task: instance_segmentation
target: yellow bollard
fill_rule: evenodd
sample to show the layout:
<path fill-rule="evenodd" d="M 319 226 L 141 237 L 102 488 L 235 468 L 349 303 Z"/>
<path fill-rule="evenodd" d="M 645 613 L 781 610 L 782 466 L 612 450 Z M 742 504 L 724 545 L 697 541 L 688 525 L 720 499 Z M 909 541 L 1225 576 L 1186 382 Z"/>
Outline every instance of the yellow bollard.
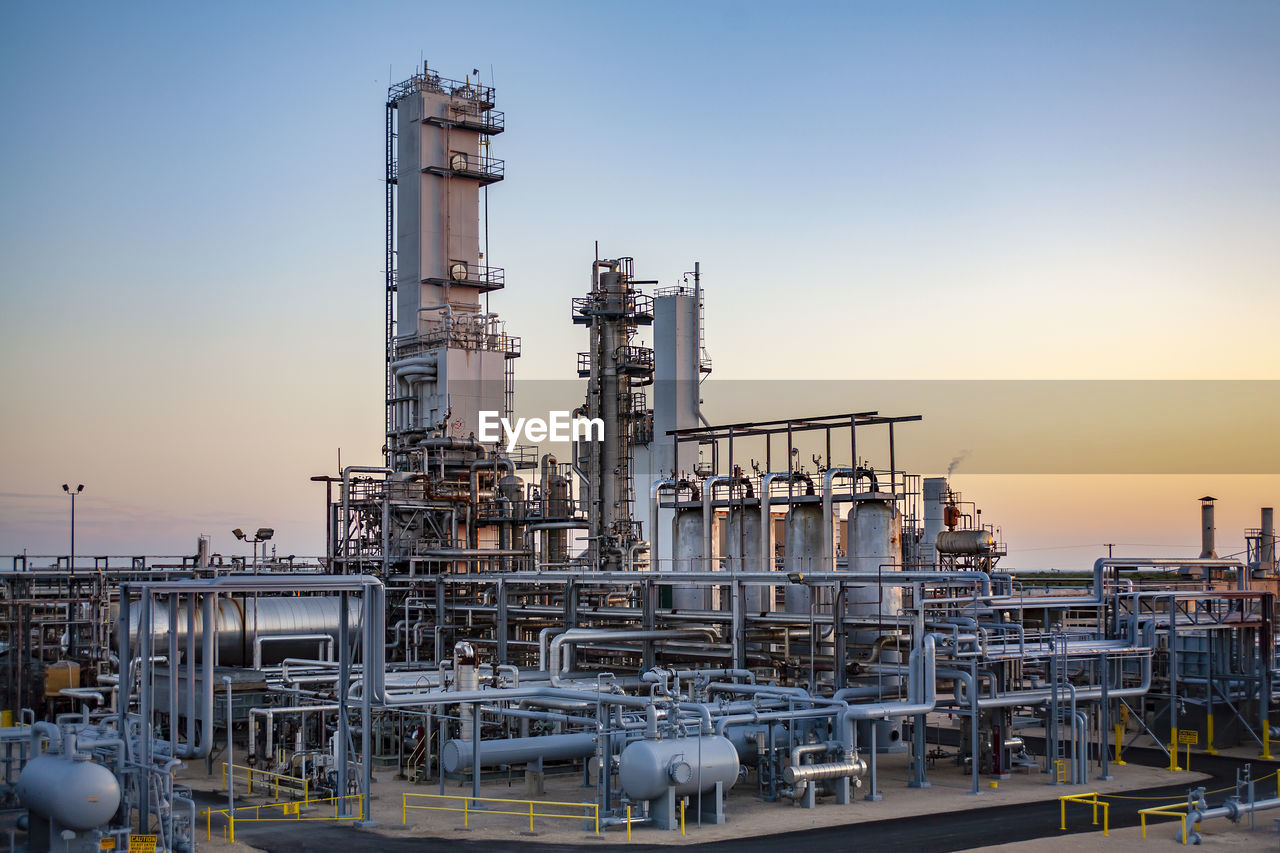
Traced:
<path fill-rule="evenodd" d="M 529 800 L 529 830 L 531 834 L 534 828 L 533 825 L 533 820 L 534 816 L 533 811 L 533 802 Z"/>
<path fill-rule="evenodd" d="M 1060 800 L 1061 821 L 1060 830 L 1064 831 L 1067 829 L 1065 819 L 1066 802 L 1065 798 L 1059 798 Z"/>
<path fill-rule="evenodd" d="M 1124 724 L 1116 724 L 1115 729 L 1115 757 L 1113 763 L 1119 766 L 1123 766 L 1127 763 L 1122 760 L 1122 751 Z"/>
<path fill-rule="evenodd" d="M 1216 755 L 1217 751 L 1214 745 L 1214 720 L 1212 712 L 1206 715 L 1207 725 L 1206 739 L 1207 743 L 1205 752 L 1210 755 Z"/>
<path fill-rule="evenodd" d="M 1260 757 L 1265 760 L 1271 760 L 1272 756 L 1270 752 L 1270 738 L 1269 734 L 1270 728 L 1268 720 L 1263 720 L 1262 725 L 1262 739 L 1263 749 Z"/>
<path fill-rule="evenodd" d="M 631 841 L 631 806 L 626 806 L 626 818 L 627 822 L 626 827 L 626 838 L 628 842 Z"/>
<path fill-rule="evenodd" d="M 685 800 L 682 799 L 680 806 L 680 832 L 683 837 L 685 834 Z"/>
<path fill-rule="evenodd" d="M 402 825 L 405 825 L 407 822 L 407 794 L 402 796 Z"/>
<path fill-rule="evenodd" d="M 469 822 L 469 799 L 464 799 L 464 829 L 469 827 L 468 820 Z"/>
<path fill-rule="evenodd" d="M 1109 837 L 1109 804 L 1104 802 L 1103 804 L 1104 824 L 1104 837 Z"/>
<path fill-rule="evenodd" d="M 1181 769 L 1177 764 L 1178 738 L 1178 730 L 1174 728 L 1171 732 L 1171 741 L 1169 745 L 1170 764 L 1168 768 L 1169 771 L 1178 771 Z"/>

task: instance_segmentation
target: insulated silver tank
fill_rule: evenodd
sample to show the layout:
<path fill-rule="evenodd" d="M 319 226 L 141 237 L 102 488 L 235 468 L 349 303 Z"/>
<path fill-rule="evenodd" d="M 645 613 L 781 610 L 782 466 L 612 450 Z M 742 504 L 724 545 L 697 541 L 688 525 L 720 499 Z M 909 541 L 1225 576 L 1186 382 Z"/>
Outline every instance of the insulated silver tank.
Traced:
<path fill-rule="evenodd" d="M 215 625 L 218 664 L 225 666 L 250 666 L 254 656 L 254 637 L 297 635 L 326 635 L 332 638 L 334 656 L 336 660 L 340 599 L 336 596 L 310 597 L 288 597 L 232 598 L 220 596 L 215 614 Z M 263 643 L 263 660 L 265 664 L 277 663 L 287 657 L 318 658 L 322 643 L 318 639 Z M 169 609 L 167 602 L 157 602 L 153 607 L 152 619 L 154 654 L 166 654 L 168 649 Z M 353 595 L 348 602 L 348 630 L 353 647 L 359 637 L 361 601 Z M 141 608 L 135 601 L 130 608 L 131 645 L 135 653 L 139 652 Z M 188 622 L 187 607 L 185 603 L 179 606 L 176 625 L 180 653 L 185 653 Z M 199 661 L 202 636 L 208 628 L 204 623 L 202 607 L 196 606 L 196 656 Z"/>
<path fill-rule="evenodd" d="M 703 511 L 699 508 L 684 508 L 677 510 L 672 523 L 673 537 L 673 567 L 676 572 L 702 571 L 704 567 L 703 538 Z M 672 592 L 672 607 L 679 610 L 710 610 L 710 589 L 693 584 L 676 584 Z"/>
<path fill-rule="evenodd" d="M 939 533 L 937 540 L 937 549 L 939 553 L 958 555 L 976 555 L 989 553 L 995 546 L 994 536 L 986 530 L 950 530 Z"/>
<path fill-rule="evenodd" d="M 854 530 L 850 544 L 853 551 L 849 559 L 849 566 L 852 571 L 871 574 L 895 572 L 901 569 L 901 518 L 891 500 L 868 499 L 857 501 L 849 516 L 849 527 Z M 864 619 L 896 616 L 901 608 L 902 598 L 901 586 L 869 584 L 849 588 L 846 594 L 846 616 Z"/>
<path fill-rule="evenodd" d="M 16 790 L 22 805 L 39 815 L 51 818 L 63 827 L 81 831 L 88 830 L 104 825 L 112 819 L 120 803 L 120 788 L 114 774 L 105 767 L 87 760 L 73 760 L 48 755 L 35 758 L 27 763 L 18 779 Z"/>
<path fill-rule="evenodd" d="M 823 510 L 818 503 L 793 505 L 787 514 L 785 521 L 785 537 L 784 570 L 788 573 L 811 573 L 822 570 L 823 538 Z M 804 584 L 789 584 L 785 589 L 785 608 L 787 613 L 809 614 L 811 589 Z"/>
<path fill-rule="evenodd" d="M 635 741 L 627 746 L 620 757 L 619 780 L 622 789 L 631 799 L 652 800 L 663 796 L 671 785 L 679 796 L 713 789 L 718 781 L 727 792 L 737 780 L 739 771 L 738 753 L 727 738 L 716 735 L 698 737 Z"/>
<path fill-rule="evenodd" d="M 725 549 L 728 570 L 738 572 L 743 571 L 754 572 L 759 570 L 760 534 L 760 514 L 757 508 L 730 509 L 726 526 Z M 749 585 L 744 588 L 743 601 L 744 612 L 752 616 L 773 610 L 773 586 Z"/>

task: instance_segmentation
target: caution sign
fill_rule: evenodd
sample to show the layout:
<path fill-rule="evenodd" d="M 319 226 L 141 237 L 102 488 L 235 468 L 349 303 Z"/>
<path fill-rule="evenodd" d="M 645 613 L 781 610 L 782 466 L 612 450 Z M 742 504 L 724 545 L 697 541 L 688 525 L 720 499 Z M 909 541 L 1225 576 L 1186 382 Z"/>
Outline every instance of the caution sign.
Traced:
<path fill-rule="evenodd" d="M 129 842 L 128 853 L 155 853 L 158 839 L 158 835 L 153 835 L 131 834 Z"/>
<path fill-rule="evenodd" d="M 1198 745 L 1198 731 L 1192 730 L 1179 730 L 1178 735 L 1178 743 L 1184 745 Z"/>
<path fill-rule="evenodd" d="M 111 851 L 115 850 L 116 844 L 115 836 L 110 836 L 100 839 L 100 851 Z"/>

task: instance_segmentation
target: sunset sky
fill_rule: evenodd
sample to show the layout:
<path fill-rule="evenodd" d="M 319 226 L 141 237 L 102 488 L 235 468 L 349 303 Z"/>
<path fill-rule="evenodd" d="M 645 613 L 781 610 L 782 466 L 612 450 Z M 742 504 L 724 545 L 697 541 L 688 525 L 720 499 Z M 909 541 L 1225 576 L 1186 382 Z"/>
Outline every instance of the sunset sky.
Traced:
<path fill-rule="evenodd" d="M 387 83 L 407 78 L 424 58 L 444 74 L 493 82 L 509 129 L 493 142 L 508 177 L 490 191 L 491 263 L 505 268 L 507 285 L 490 303 L 524 341 L 517 377 L 568 378 L 586 334 L 569 323 L 569 299 L 585 290 L 596 240 L 603 256 L 634 255 L 638 276 L 671 284 L 700 260 L 707 297 L 707 345 L 726 394 L 760 380 L 1278 380 L 1280 301 L 1280 5 L 1273 2 L 938 2 L 898 3 L 324 3 L 116 4 L 8 2 L 0 10 L 0 369 L 0 553 L 66 553 L 68 502 L 59 485 L 85 483 L 76 511 L 79 554 L 184 554 L 207 532 L 220 553 L 241 553 L 230 529 L 275 526 L 280 553 L 317 554 L 323 549 L 322 489 L 307 479 L 343 464 L 379 463 L 382 440 L 383 108 Z M 1220 552 L 1238 551 L 1261 506 L 1280 503 L 1275 385 L 1259 381 L 1169 410 L 1145 423 L 1142 408 L 959 408 L 944 394 L 902 401 L 926 419 L 924 466 L 970 450 L 954 484 L 1002 524 L 1014 566 L 1087 565 L 1111 541 L 1142 553 L 1198 551 L 1198 496 L 1219 496 Z M 980 458 L 1063 458 L 1049 437 L 1087 433 L 1097 446 L 1145 447 L 1141 464 L 993 469 Z"/>

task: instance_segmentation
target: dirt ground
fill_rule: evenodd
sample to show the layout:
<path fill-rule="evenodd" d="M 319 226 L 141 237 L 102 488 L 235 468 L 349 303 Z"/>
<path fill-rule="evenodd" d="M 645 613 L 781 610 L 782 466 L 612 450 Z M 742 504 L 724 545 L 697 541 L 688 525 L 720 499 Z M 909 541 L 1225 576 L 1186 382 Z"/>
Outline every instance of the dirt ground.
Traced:
<path fill-rule="evenodd" d="M 972 793 L 971 778 L 952 765 L 940 764 L 930 772 L 930 789 L 907 788 L 907 755 L 880 756 L 879 774 L 880 802 L 866 801 L 867 784 L 858 790 L 855 803 L 840 807 L 827 800 L 811 811 L 789 801 L 768 803 L 756 798 L 753 780 L 734 787 L 726 807 L 726 825 L 699 824 L 692 804 L 686 814 L 686 834 L 634 826 L 632 842 L 675 847 L 920 815 L 940 814 L 1007 804 L 1054 800 L 1066 793 L 1115 793 L 1169 784 L 1193 786 L 1206 774 L 1165 770 L 1134 764 L 1113 768 L 1114 780 L 1070 787 L 1049 784 L 1046 774 L 1022 771 L 993 785 L 983 776 L 978 796 Z M 452 838 L 503 847 L 514 843 L 595 846 L 601 843 L 626 843 L 624 827 L 608 827 L 601 838 L 586 830 L 582 820 L 535 817 L 531 833 L 528 817 L 470 811 L 464 831 L 462 813 L 408 810 L 402 825 L 402 805 L 441 805 L 439 801 L 403 795 L 438 794 L 438 783 L 415 784 L 395 778 L 394 767 L 377 771 L 371 812 L 376 825 L 365 830 L 389 838 Z M 1153 850 L 1173 845 L 1177 822 L 1154 823 L 1144 841 L 1138 828 L 1116 829 L 1106 838 L 1099 832 L 1057 836 L 1056 825 L 1044 826 L 1045 837 L 1035 840 L 969 849 L 988 851 L 1055 851 L 1073 847 L 1085 850 Z M 1224 820 L 1203 826 L 1204 845 L 1235 851 L 1277 849 L 1276 825 L 1269 815 L 1259 815 L 1256 830 L 1236 828 Z M 542 802 L 587 803 L 594 799 L 593 788 L 583 788 L 581 774 L 548 776 Z M 238 844 L 228 845 L 216 820 L 211 842 L 200 833 L 200 846 L 207 850 L 251 850 L 256 829 L 265 825 L 237 824 Z M 483 797 L 525 800 L 523 776 L 517 771 L 508 779 L 486 781 L 481 792 Z M 206 777 L 202 765 L 186 769 L 185 782 L 210 793 L 220 787 L 221 773 Z M 447 782 L 446 795 L 469 795 L 470 783 Z M 287 826 L 291 832 L 305 832 L 333 824 L 326 821 Z M 492 804 L 492 809 L 525 811 L 526 803 Z M 239 797 L 236 803 L 250 805 L 271 801 L 271 797 Z M 571 808 L 538 806 L 536 811 L 576 812 Z M 1086 820 L 1087 807 L 1081 806 L 1071 820 Z M 461 802 L 449 801 L 443 804 L 461 808 Z"/>

